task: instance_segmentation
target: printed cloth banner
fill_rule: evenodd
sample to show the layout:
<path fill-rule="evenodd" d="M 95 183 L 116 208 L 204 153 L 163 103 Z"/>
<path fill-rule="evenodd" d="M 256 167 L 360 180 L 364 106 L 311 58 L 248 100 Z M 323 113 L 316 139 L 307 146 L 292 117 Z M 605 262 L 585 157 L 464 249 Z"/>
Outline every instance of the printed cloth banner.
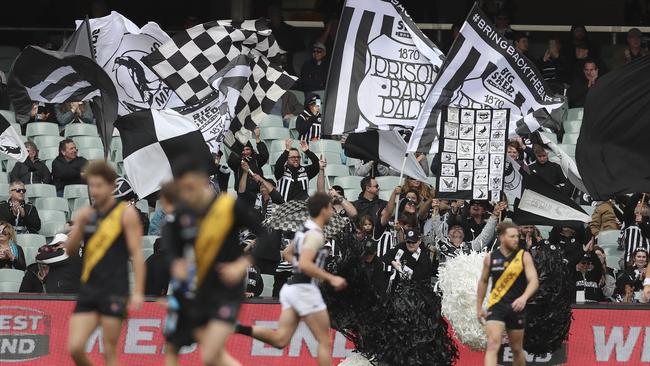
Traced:
<path fill-rule="evenodd" d="M 404 8 L 398 1 L 366 0 L 347 0 L 340 20 L 332 56 L 327 85 L 323 127 L 323 133 L 327 135 L 338 135 L 351 132 L 363 132 L 369 129 L 387 129 L 392 126 L 407 127 L 415 126 L 424 103 L 429 94 L 445 56 L 431 40 L 427 38 L 411 19 Z"/>
<path fill-rule="evenodd" d="M 468 199 L 499 201 L 504 181 L 504 170 L 509 122 L 509 109 L 473 109 L 449 107 L 442 109 L 441 137 L 439 147 L 440 162 L 437 173 L 436 197 L 451 199 Z"/>
<path fill-rule="evenodd" d="M 445 106 L 453 106 L 463 108 L 489 108 L 510 110 L 510 135 L 531 133 L 542 126 L 558 131 L 562 119 L 564 98 L 552 94 L 535 64 L 517 51 L 509 40 L 497 32 L 496 28 L 476 4 L 471 10 L 449 52 L 434 86 L 425 103 L 409 143 L 409 151 L 432 152 L 438 151 L 435 145 L 438 136 L 440 115 L 440 109 Z"/>

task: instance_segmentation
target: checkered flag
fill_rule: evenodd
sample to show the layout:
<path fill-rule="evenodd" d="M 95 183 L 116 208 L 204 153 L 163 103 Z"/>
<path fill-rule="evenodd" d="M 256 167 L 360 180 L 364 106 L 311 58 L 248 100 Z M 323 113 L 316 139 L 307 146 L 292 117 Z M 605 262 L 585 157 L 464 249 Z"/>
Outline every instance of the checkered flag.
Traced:
<path fill-rule="evenodd" d="M 183 155 L 188 155 L 205 162 L 205 166 L 211 170 L 210 174 L 216 173 L 216 167 L 213 162 L 211 154 L 200 131 L 192 120 L 171 109 L 163 110 L 145 110 L 132 113 L 121 117 L 115 122 L 115 126 L 119 131 L 123 146 L 124 168 L 133 189 L 139 197 L 143 198 L 158 191 L 162 184 L 173 179 L 172 170 L 177 158 Z"/>
<path fill-rule="evenodd" d="M 272 216 L 263 221 L 263 225 L 275 230 L 297 232 L 310 217 L 306 205 L 306 201 L 297 200 L 293 200 L 277 206 Z M 334 214 L 325 228 L 324 233 L 325 237 L 330 238 L 334 237 L 340 233 L 347 225 L 347 221 L 338 214 Z"/>
<path fill-rule="evenodd" d="M 187 104 L 194 104 L 211 93 L 209 79 L 222 69 L 231 61 L 240 55 L 247 55 L 255 51 L 260 55 L 270 58 L 284 52 L 274 38 L 266 20 L 260 19 L 235 22 L 229 20 L 206 23 L 199 25 L 178 33 L 170 40 L 141 60 L 151 69 Z"/>

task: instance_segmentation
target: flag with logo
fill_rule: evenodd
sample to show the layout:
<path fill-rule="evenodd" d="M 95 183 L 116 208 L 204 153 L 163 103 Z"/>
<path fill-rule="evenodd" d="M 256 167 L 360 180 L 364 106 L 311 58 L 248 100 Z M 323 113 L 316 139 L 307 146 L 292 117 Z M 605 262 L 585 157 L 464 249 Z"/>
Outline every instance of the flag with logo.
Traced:
<path fill-rule="evenodd" d="M 183 104 L 171 89 L 161 81 L 159 77 L 144 65 L 140 60 L 171 38 L 155 23 L 151 21 L 140 28 L 118 12 L 112 11 L 109 15 L 88 20 L 88 30 L 86 30 L 85 21 L 78 20 L 76 24 L 77 28 L 67 46 L 69 51 L 82 48 L 88 41 L 88 37 L 81 36 L 77 37 L 76 34 L 90 32 L 90 41 L 95 54 L 95 60 L 106 72 L 114 83 L 119 99 L 119 115 L 125 115 L 135 111 L 147 109 L 160 109 L 179 106 Z"/>
<path fill-rule="evenodd" d="M 542 126 L 555 130 L 559 130 L 562 114 L 566 111 L 563 97 L 552 94 L 534 63 L 518 52 L 509 40 L 497 32 L 496 28 L 475 3 L 449 52 L 434 86 L 425 103 L 409 144 L 409 151 L 431 152 L 437 150 L 434 142 L 438 139 L 441 107 L 452 106 L 464 108 L 490 108 L 510 110 L 510 135 L 525 134 L 538 130 Z"/>
<path fill-rule="evenodd" d="M 27 46 L 16 59 L 8 78 L 8 86 L 7 91 L 17 113 L 28 115 L 32 107 L 32 102 L 61 103 L 77 101 L 92 101 L 91 106 L 95 115 L 102 115 L 101 125 L 98 131 L 103 142 L 105 155 L 108 153 L 113 123 L 117 117 L 117 93 L 113 83 L 105 71 L 91 59 L 85 56 L 72 54 L 64 52 L 46 50 L 36 46 Z"/>
<path fill-rule="evenodd" d="M 440 164 L 436 173 L 437 178 L 436 197 L 449 199 L 480 200 L 500 201 L 500 194 L 504 187 L 504 179 L 506 148 L 508 138 L 509 110 L 505 109 L 476 109 L 447 107 L 442 109 L 442 115 L 441 135 L 439 147 Z"/>
<path fill-rule="evenodd" d="M 19 134 L 16 130 L 4 116 L 0 113 L 0 153 L 10 157 L 18 161 L 23 162 L 27 158 L 28 154 L 23 142 Z"/>
<path fill-rule="evenodd" d="M 250 138 L 250 134 L 270 112 L 280 98 L 295 83 L 295 78 L 270 65 L 268 59 L 261 57 L 254 58 L 250 55 L 240 55 L 235 58 L 220 71 L 210 79 L 214 92 L 196 104 L 175 108 L 178 112 L 191 118 L 200 130 L 211 151 L 217 152 L 226 134 L 232 135 L 233 139 L 226 139 L 226 145 L 234 151 L 240 151 Z M 239 143 L 243 145 L 239 147 L 232 146 Z"/>
<path fill-rule="evenodd" d="M 351 132 L 361 132 L 371 129 L 388 129 L 393 126 L 412 127 L 416 125 L 425 101 L 431 91 L 435 79 L 445 57 L 434 43 L 426 37 L 411 19 L 402 5 L 396 1 L 368 0 L 347 0 L 340 19 L 330 67 L 326 93 L 327 101 L 323 115 L 323 134 L 338 135 Z"/>
<path fill-rule="evenodd" d="M 210 84 L 210 79 L 226 66 L 231 61 L 241 55 L 249 55 L 255 58 L 260 57 L 272 58 L 283 52 L 274 37 L 265 19 L 259 19 L 240 22 L 225 20 L 201 24 L 186 30 L 176 33 L 172 39 L 166 42 L 156 50 L 144 58 L 143 62 L 161 78 L 187 104 L 194 104 L 209 95 L 213 90 Z M 262 93 L 274 85 L 259 85 L 254 93 Z M 291 77 L 278 67 L 276 70 L 283 73 L 285 78 Z"/>

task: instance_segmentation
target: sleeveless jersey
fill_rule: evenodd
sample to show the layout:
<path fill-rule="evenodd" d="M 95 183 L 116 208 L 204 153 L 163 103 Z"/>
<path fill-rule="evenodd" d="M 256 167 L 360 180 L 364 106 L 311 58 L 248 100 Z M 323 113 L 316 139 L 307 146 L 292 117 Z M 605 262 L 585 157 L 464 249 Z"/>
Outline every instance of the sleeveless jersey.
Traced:
<path fill-rule="evenodd" d="M 312 221 L 308 219 L 303 226 L 303 228 L 296 233 L 294 239 L 294 247 L 292 277 L 292 283 L 308 283 L 317 284 L 317 280 L 312 278 L 301 272 L 298 265 L 303 246 L 304 239 L 306 234 L 313 231 L 320 233 L 322 235 L 323 233 L 320 227 Z M 324 242 L 323 240 L 314 259 L 315 264 L 322 269 L 324 268 L 328 254 L 328 250 L 324 246 Z"/>
<path fill-rule="evenodd" d="M 495 285 L 519 252 L 518 249 L 506 257 L 498 249 L 490 252 L 490 275 L 492 280 L 493 292 L 495 291 Z M 524 293 L 527 285 L 527 282 L 524 269 L 522 270 L 516 278 L 510 287 L 495 305 L 498 304 L 510 304 Z"/>

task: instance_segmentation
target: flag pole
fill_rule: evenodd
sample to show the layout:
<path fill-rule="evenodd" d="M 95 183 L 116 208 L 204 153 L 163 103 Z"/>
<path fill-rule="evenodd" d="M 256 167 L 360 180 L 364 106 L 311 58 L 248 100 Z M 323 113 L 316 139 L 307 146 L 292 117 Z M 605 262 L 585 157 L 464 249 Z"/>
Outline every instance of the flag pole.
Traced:
<path fill-rule="evenodd" d="M 326 169 L 323 170 L 327 193 L 331 189 L 328 176 L 327 177 Z M 319 147 L 321 158 L 321 159 L 325 159 L 322 144 L 322 139 L 319 138 L 318 143 L 319 143 Z"/>
<path fill-rule="evenodd" d="M 405 166 L 408 156 L 408 152 L 405 152 L 405 153 L 400 171 L 400 175 L 399 180 L 400 184 L 402 184 Z M 399 197 L 396 197 L 395 218 L 395 224 L 398 220 L 399 214 L 399 204 L 400 202 Z"/>

